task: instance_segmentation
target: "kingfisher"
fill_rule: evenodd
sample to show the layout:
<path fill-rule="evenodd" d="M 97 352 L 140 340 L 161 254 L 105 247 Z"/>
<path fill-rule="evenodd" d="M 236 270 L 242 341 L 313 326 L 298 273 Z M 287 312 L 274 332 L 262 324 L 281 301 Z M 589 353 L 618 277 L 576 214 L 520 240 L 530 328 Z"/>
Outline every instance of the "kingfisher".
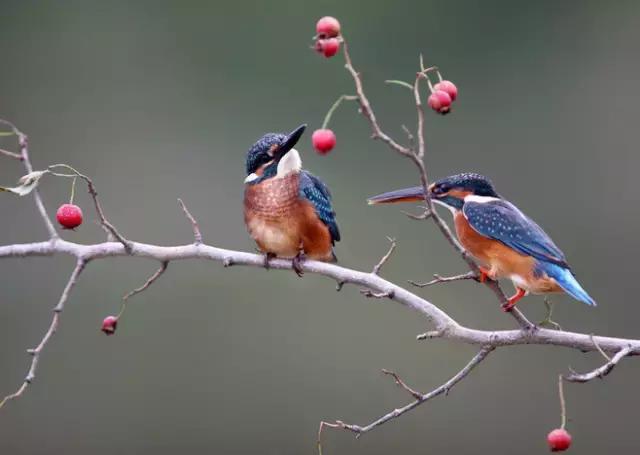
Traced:
<path fill-rule="evenodd" d="M 302 276 L 301 262 L 305 257 L 326 262 L 336 262 L 336 257 L 333 248 L 336 242 L 340 240 L 340 234 L 332 204 L 332 195 L 322 180 L 302 168 L 302 164 L 299 152 L 293 148 L 305 131 L 306 125 L 301 125 L 289 134 L 267 133 L 251 146 L 246 156 L 246 171 L 244 201 L 244 220 L 249 233 L 265 256 L 265 267 L 269 268 L 269 260 L 274 257 L 292 258 L 292 267 L 298 276 Z"/>
<path fill-rule="evenodd" d="M 481 280 L 507 278 L 513 282 L 516 292 L 502 305 L 503 311 L 509 311 L 528 293 L 539 294 L 565 292 L 575 299 L 588 305 L 595 306 L 595 302 L 576 280 L 563 253 L 541 227 L 512 204 L 497 193 L 489 179 L 477 173 L 462 173 L 441 179 L 428 187 L 429 196 L 433 202 L 446 207 L 453 213 L 456 234 L 461 244 L 480 264 Z M 413 187 L 384 193 L 368 199 L 369 204 L 405 202 L 424 200 L 423 187 Z"/>

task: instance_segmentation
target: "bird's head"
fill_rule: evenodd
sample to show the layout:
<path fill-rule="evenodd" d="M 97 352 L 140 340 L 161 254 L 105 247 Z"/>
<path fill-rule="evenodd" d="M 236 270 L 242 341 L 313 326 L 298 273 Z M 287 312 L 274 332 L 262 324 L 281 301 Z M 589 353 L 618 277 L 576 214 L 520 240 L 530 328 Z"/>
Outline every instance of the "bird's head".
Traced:
<path fill-rule="evenodd" d="M 254 184 L 269 178 L 279 176 L 283 176 L 291 172 L 298 172 L 301 168 L 301 161 L 298 152 L 293 148 L 304 132 L 307 126 L 303 124 L 288 134 L 276 133 L 268 133 L 261 137 L 256 143 L 252 145 L 247 154 L 246 161 L 246 174 L 245 183 L 250 184 Z"/>
<path fill-rule="evenodd" d="M 429 186 L 429 192 L 431 199 L 435 202 L 446 205 L 458 210 L 462 209 L 465 197 L 471 195 L 498 198 L 500 197 L 489 179 L 477 173 L 461 173 L 438 180 Z"/>

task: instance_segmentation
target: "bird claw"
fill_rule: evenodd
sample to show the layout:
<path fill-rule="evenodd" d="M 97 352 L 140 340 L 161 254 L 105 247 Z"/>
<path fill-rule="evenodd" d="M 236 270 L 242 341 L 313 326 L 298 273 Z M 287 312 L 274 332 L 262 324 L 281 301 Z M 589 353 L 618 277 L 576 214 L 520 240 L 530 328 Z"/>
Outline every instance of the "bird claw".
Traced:
<path fill-rule="evenodd" d="M 305 259 L 303 254 L 304 253 L 300 252 L 292 259 L 292 268 L 297 275 L 299 277 L 303 277 L 304 273 L 301 267 L 301 262 Z"/>
<path fill-rule="evenodd" d="M 274 253 L 268 252 L 264 254 L 264 260 L 263 264 L 265 269 L 269 270 L 270 269 L 270 265 L 269 261 L 277 256 Z"/>
<path fill-rule="evenodd" d="M 485 283 L 489 281 L 495 281 L 491 274 L 489 270 L 482 267 L 479 267 L 480 276 L 475 278 L 479 283 Z"/>

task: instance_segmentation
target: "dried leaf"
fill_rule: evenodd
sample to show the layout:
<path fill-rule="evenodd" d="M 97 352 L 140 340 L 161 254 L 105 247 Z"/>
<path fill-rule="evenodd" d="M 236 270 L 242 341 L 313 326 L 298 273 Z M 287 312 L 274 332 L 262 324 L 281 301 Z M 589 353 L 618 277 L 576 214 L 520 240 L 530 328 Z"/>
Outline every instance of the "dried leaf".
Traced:
<path fill-rule="evenodd" d="M 22 177 L 18 181 L 19 185 L 15 187 L 0 187 L 0 191 L 9 192 L 22 196 L 26 195 L 33 191 L 37 186 L 39 182 L 43 175 L 44 175 L 50 172 L 46 170 L 44 171 L 34 171 Z"/>

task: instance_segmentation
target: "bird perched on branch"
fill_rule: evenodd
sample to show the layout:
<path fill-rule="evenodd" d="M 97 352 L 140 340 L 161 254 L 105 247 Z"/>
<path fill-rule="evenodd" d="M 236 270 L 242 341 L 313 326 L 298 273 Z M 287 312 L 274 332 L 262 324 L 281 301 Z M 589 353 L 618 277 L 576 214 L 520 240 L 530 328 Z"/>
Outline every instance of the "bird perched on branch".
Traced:
<path fill-rule="evenodd" d="M 517 291 L 503 306 L 504 311 L 509 311 L 523 297 L 529 293 L 540 294 L 565 292 L 577 300 L 595 307 L 595 302 L 581 286 L 572 273 L 564 255 L 540 226 L 524 214 L 514 205 L 500 196 L 486 177 L 473 173 L 462 173 L 442 179 L 430 185 L 428 189 L 431 200 L 450 209 L 453 213 L 457 237 L 464 248 L 482 264 L 480 280 L 506 278 L 511 279 Z M 423 187 L 413 187 L 389 192 L 372 197 L 368 200 L 369 204 L 377 204 L 416 201 L 424 200 Z"/>
<path fill-rule="evenodd" d="M 265 267 L 269 267 L 269 259 L 275 257 L 292 258 L 292 266 L 297 275 L 302 276 L 300 263 L 305 257 L 328 262 L 336 262 L 336 257 L 333 250 L 334 243 L 340 240 L 340 235 L 332 205 L 332 198 L 328 187 L 317 177 L 303 169 L 299 152 L 293 148 L 304 132 L 306 125 L 302 125 L 288 134 L 268 133 L 258 140 L 247 152 L 244 203 L 244 213 L 245 223 L 251 236 L 265 255 Z"/>

